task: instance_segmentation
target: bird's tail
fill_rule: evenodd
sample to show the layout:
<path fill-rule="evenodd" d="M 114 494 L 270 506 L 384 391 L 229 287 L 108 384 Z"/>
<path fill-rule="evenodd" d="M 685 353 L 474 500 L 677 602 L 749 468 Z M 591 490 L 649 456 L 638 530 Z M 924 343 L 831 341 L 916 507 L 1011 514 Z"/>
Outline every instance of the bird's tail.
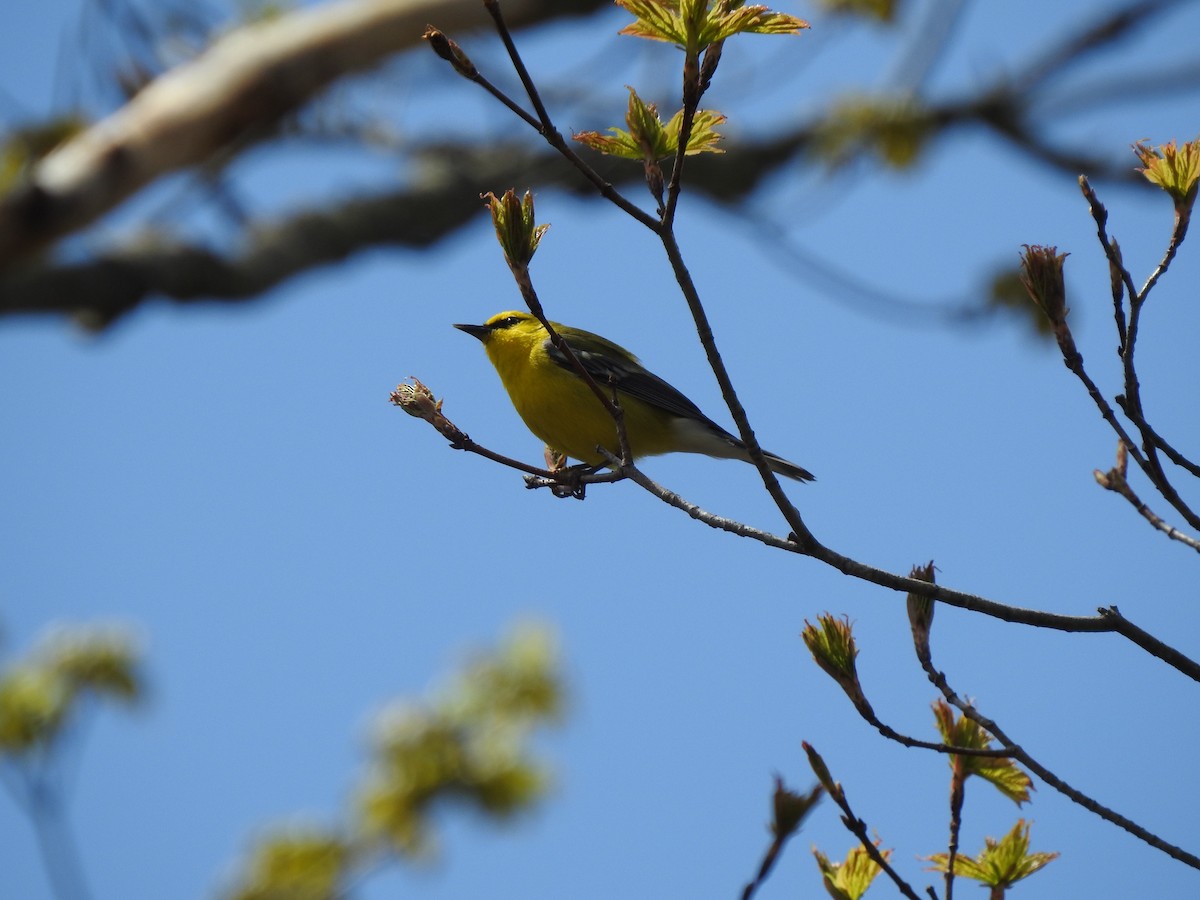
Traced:
<path fill-rule="evenodd" d="M 747 447 L 736 437 L 706 418 L 678 418 L 675 425 L 678 444 L 676 449 L 688 452 L 702 453 L 717 458 L 738 459 L 752 463 Z M 815 477 L 807 470 L 775 454 L 764 451 L 764 456 L 769 467 L 777 474 L 803 482 L 814 481 Z"/>
<path fill-rule="evenodd" d="M 777 474 L 803 482 L 815 481 L 815 477 L 807 470 L 777 455 L 764 451 L 764 456 L 769 468 Z M 749 461 L 749 454 L 747 453 L 745 458 Z"/>

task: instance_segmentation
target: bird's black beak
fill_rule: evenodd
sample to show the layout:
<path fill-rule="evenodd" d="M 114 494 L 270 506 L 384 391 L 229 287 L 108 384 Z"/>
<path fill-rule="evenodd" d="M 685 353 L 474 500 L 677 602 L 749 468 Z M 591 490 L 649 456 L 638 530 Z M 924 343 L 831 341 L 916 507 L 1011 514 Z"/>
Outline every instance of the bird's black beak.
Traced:
<path fill-rule="evenodd" d="M 454 324 L 453 327 L 475 337 L 481 341 L 485 341 L 491 330 L 488 326 L 484 325 L 462 324 Z"/>

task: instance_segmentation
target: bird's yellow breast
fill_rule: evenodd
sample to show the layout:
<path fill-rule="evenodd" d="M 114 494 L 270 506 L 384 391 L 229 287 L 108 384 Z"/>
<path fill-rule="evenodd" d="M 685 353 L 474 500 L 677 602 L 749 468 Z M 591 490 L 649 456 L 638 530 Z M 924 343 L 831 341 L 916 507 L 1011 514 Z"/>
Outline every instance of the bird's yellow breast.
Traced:
<path fill-rule="evenodd" d="M 546 444 L 570 457 L 591 465 L 598 465 L 607 462 L 595 448 L 601 446 L 619 456 L 619 444 L 615 422 L 588 386 L 580 377 L 556 364 L 547 353 L 541 339 L 520 347 L 511 342 L 488 344 L 487 351 L 515 408 L 531 432 Z M 626 430 L 634 457 L 667 452 L 674 448 L 670 421 L 665 422 L 645 403 L 618 392 L 617 398 L 624 411 Z"/>

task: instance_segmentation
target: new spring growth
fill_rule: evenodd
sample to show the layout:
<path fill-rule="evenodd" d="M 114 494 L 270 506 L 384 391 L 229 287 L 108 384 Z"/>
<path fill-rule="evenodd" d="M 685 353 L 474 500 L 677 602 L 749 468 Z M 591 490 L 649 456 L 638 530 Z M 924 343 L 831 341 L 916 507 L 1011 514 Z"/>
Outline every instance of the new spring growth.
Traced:
<path fill-rule="evenodd" d="M 1174 201 L 1177 213 L 1182 209 L 1190 210 L 1196 198 L 1197 186 L 1200 181 L 1200 140 L 1187 142 L 1179 148 L 1174 140 L 1154 149 L 1143 141 L 1132 146 L 1142 166 L 1140 171 L 1146 179 L 1168 193 Z"/>
<path fill-rule="evenodd" d="M 664 126 L 655 104 L 644 102 L 633 88 L 627 86 L 629 99 L 625 120 L 628 131 L 610 126 L 608 135 L 587 131 L 574 134 L 573 139 L 604 154 L 641 161 L 644 165 L 646 182 L 652 194 L 661 206 L 663 201 L 664 178 L 659 161 L 677 154 L 684 116 L 681 108 Z M 724 153 L 717 145 L 722 137 L 715 128 L 726 120 L 725 116 L 710 110 L 698 110 L 695 114 L 687 141 L 686 156 L 705 152 Z"/>
<path fill-rule="evenodd" d="M 858 844 L 849 851 L 844 861 L 835 863 L 814 847 L 812 851 L 823 877 L 827 893 L 836 900 L 860 900 L 865 894 L 876 877 L 882 870 L 863 845 Z M 880 856 L 886 861 L 890 858 L 892 850 L 878 850 Z M 877 850 L 882 840 L 878 839 L 872 842 Z"/>
<path fill-rule="evenodd" d="M 489 209 L 498 239 L 510 268 L 515 272 L 526 270 L 548 225 L 535 225 L 533 193 L 527 191 L 519 201 L 514 190 L 510 188 L 500 198 L 490 191 L 481 197 Z"/>
<path fill-rule="evenodd" d="M 929 637 L 935 609 L 935 600 L 909 591 L 906 603 L 914 644 L 918 658 L 924 663 L 930 660 Z M 911 570 L 909 578 L 935 584 L 935 568 L 932 559 L 928 564 L 915 566 Z"/>
<path fill-rule="evenodd" d="M 422 37 L 438 56 L 449 62 L 459 74 L 473 81 L 479 78 L 479 72 L 459 45 L 439 30 L 432 26 L 428 26 Z"/>
<path fill-rule="evenodd" d="M 1019 818 L 1011 831 L 998 842 L 993 838 L 985 838 L 985 848 L 976 856 L 957 855 L 954 861 L 954 874 L 972 879 L 992 888 L 991 897 L 1003 897 L 1006 889 L 1039 870 L 1059 856 L 1057 852 L 1029 852 L 1029 823 Z M 945 872 L 949 864 L 948 854 L 940 853 L 925 858 L 932 863 L 931 870 Z"/>
<path fill-rule="evenodd" d="M 442 414 L 442 401 L 436 399 L 431 390 L 413 376 L 411 384 L 405 383 L 399 384 L 389 396 L 390 402 L 399 407 L 408 414 L 428 422 L 454 445 L 458 445 L 467 439 L 467 435 Z"/>
<path fill-rule="evenodd" d="M 1111 491 L 1119 491 L 1125 483 L 1128 463 L 1128 452 L 1124 441 L 1118 440 L 1117 445 L 1115 466 L 1106 473 L 1098 469 L 1093 470 L 1094 477 L 1100 486 Z"/>
<path fill-rule="evenodd" d="M 625 120 L 628 131 L 613 127 L 608 128 L 609 136 L 591 130 L 573 134 L 573 139 L 602 153 L 644 162 L 662 160 L 676 155 L 683 121 L 683 110 L 678 110 L 666 124 L 661 121 L 656 104 L 643 101 L 634 88 L 626 86 L 630 94 Z M 726 121 L 726 117 L 714 111 L 698 110 L 695 115 L 685 154 L 693 155 L 705 152 L 720 153 L 725 152 L 716 145 L 722 139 L 715 127 Z"/>
<path fill-rule="evenodd" d="M 1048 317 L 1057 338 L 1065 328 L 1065 322 L 1068 311 L 1065 302 L 1065 288 L 1063 272 L 1063 264 L 1067 254 L 1057 254 L 1057 247 L 1025 244 L 1021 259 L 1021 282 L 1031 299 Z"/>
<path fill-rule="evenodd" d="M 802 740 L 802 748 L 806 753 L 810 767 L 827 793 L 840 805 L 844 802 L 844 796 L 840 784 L 834 781 L 830 772 L 823 759 L 813 746 Z"/>
<path fill-rule="evenodd" d="M 970 775 L 977 775 L 993 785 L 1004 795 L 1019 805 L 1030 800 L 1029 792 L 1033 787 L 1031 778 L 1008 757 L 990 757 L 950 754 L 948 763 L 959 778 L 964 779 Z M 979 724 L 964 714 L 956 716 L 955 710 L 944 701 L 939 699 L 932 705 L 937 729 L 943 743 L 948 746 L 977 750 L 991 750 L 991 735 Z"/>
<path fill-rule="evenodd" d="M 785 838 L 796 832 L 819 800 L 824 791 L 823 787 L 819 784 L 813 787 L 808 794 L 800 794 L 787 789 L 779 776 L 775 776 L 775 789 L 773 794 L 772 807 L 773 815 L 771 829 L 772 835 L 777 838 Z"/>
<path fill-rule="evenodd" d="M 636 20 L 618 33 L 676 44 L 690 58 L 694 59 L 709 46 L 739 33 L 780 34 L 795 34 L 810 27 L 804 20 L 771 10 L 761 5 L 744 6 L 739 0 L 632 0 L 616 0 L 617 4 L 635 16 Z"/>
<path fill-rule="evenodd" d="M 841 620 L 828 612 L 818 617 L 817 626 L 806 621 L 802 638 L 819 666 L 839 684 L 859 710 L 869 712 L 871 708 L 863 693 L 857 677 L 855 660 L 858 652 L 848 617 L 843 616 Z"/>

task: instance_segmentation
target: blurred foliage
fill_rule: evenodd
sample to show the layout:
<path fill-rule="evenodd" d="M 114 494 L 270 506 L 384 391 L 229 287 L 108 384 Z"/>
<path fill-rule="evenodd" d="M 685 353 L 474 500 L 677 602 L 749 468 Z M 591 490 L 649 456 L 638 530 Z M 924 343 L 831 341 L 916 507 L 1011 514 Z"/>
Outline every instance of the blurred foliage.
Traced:
<path fill-rule="evenodd" d="M 986 302 L 988 307 L 1003 312 L 1010 318 L 1018 319 L 1029 326 L 1033 334 L 1043 338 L 1053 338 L 1053 330 L 1049 320 L 1036 305 L 1030 302 L 1030 298 L 1022 279 L 1022 271 L 1018 266 L 998 271 L 992 276 Z"/>
<path fill-rule="evenodd" d="M 894 22 L 896 16 L 898 4 L 893 0 L 818 0 L 819 5 L 830 13 L 853 15 L 888 23 Z"/>
<path fill-rule="evenodd" d="M 344 836 L 318 830 L 281 829 L 260 839 L 250 853 L 235 887 L 226 894 L 232 900 L 331 900 L 341 896 L 349 877 L 360 875 L 368 864 L 380 864 L 394 858 L 413 858 L 434 852 L 433 817 L 439 807 L 456 804 L 476 809 L 492 819 L 504 819 L 531 807 L 545 792 L 548 776 L 544 766 L 530 754 L 528 745 L 535 727 L 557 721 L 563 713 L 563 688 L 555 643 L 546 629 L 525 626 L 494 651 L 477 655 L 443 688 L 424 701 L 403 701 L 381 712 L 375 724 L 367 775 Z"/>
<path fill-rule="evenodd" d="M 849 96 L 836 101 L 827 116 L 814 130 L 814 145 L 817 156 L 832 166 L 840 167 L 867 155 L 873 155 L 881 162 L 894 169 L 908 168 L 916 163 L 927 139 L 934 133 L 934 126 L 928 112 L 916 98 L 911 96 L 883 97 Z"/>
<path fill-rule="evenodd" d="M 86 626 L 63 626 L 51 632 L 26 658 L 16 661 L 0 675 L 0 755 L 16 757 L 48 749 L 61 733 L 80 703 L 90 697 L 106 697 L 129 703 L 139 700 L 142 690 L 134 639 L 127 632 L 108 627 Z"/>
<path fill-rule="evenodd" d="M 343 882 L 350 856 L 349 847 L 342 838 L 313 829 L 295 829 L 263 840 L 255 849 L 247 866 L 244 883 L 230 896 L 231 900 L 333 900 L 344 895 Z"/>

